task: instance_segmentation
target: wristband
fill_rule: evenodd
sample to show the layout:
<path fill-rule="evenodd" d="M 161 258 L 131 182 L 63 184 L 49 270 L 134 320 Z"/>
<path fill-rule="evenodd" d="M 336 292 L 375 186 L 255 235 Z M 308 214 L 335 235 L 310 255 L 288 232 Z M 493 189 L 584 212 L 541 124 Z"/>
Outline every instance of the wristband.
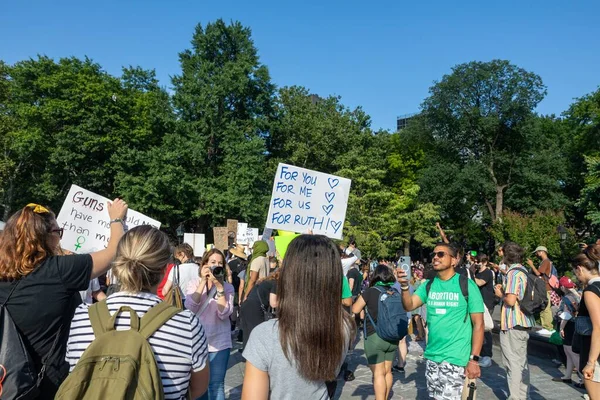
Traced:
<path fill-rule="evenodd" d="M 118 222 L 122 224 L 123 224 L 123 220 L 120 218 L 115 218 L 117 219 L 110 220 L 109 224 L 112 224 Z"/>
<path fill-rule="evenodd" d="M 405 286 L 401 286 L 401 290 L 403 291 L 407 291 L 409 290 L 409 286 L 407 285 Z"/>

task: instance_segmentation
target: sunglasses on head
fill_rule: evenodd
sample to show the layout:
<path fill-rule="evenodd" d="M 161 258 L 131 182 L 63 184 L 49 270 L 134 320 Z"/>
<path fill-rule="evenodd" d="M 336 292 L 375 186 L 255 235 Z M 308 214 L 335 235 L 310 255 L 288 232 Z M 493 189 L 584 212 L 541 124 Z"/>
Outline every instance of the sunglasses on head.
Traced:
<path fill-rule="evenodd" d="M 442 251 L 437 251 L 439 252 L 434 252 L 430 253 L 430 258 L 432 259 L 437 256 L 440 259 L 448 255 L 452 256 L 450 253 Z"/>
<path fill-rule="evenodd" d="M 58 233 L 60 238 L 62 239 L 63 238 L 64 228 L 57 228 L 59 229 L 54 229 L 50 230 L 50 233 Z"/>

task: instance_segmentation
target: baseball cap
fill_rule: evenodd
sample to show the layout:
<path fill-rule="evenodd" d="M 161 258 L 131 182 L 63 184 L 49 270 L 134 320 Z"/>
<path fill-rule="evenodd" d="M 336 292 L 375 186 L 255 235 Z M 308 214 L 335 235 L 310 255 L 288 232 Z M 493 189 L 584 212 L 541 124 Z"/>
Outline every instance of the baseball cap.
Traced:
<path fill-rule="evenodd" d="M 566 276 L 562 276 L 559 281 L 559 285 L 569 289 L 575 288 L 575 284 L 573 283 L 571 279 Z"/>

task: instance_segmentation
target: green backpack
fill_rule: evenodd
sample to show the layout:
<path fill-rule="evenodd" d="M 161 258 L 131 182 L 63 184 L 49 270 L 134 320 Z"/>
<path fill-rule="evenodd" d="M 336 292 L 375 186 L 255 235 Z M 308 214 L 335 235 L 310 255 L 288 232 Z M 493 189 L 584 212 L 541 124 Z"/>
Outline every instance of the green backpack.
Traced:
<path fill-rule="evenodd" d="M 153 351 L 148 342 L 149 337 L 180 310 L 164 302 L 155 305 L 140 319 L 132 308 L 127 306 L 120 307 L 115 314 L 111 316 L 105 301 L 92 305 L 89 309 L 89 315 L 95 339 L 85 351 L 73 370 L 61 386 L 55 398 L 56 400 L 77 399 L 96 400 L 113 398 L 118 399 L 145 400 L 164 399 L 163 387 L 160 374 Z M 117 331 L 115 327 L 117 315 L 127 311 L 131 313 L 131 329 Z"/>

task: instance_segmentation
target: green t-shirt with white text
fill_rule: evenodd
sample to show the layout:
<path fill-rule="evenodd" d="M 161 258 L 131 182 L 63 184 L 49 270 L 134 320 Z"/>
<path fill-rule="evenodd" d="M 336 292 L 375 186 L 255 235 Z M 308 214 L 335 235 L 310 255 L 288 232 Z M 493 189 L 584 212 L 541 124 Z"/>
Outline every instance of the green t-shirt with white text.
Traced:
<path fill-rule="evenodd" d="M 467 365 L 471 354 L 472 326 L 470 317 L 465 321 L 467 310 L 467 303 L 461 291 L 459 280 L 460 275 L 456 273 L 453 277 L 446 281 L 437 278 L 433 281 L 428 297 L 426 289 L 428 281 L 423 282 L 415 293 L 427 307 L 427 323 L 429 330 L 428 341 L 424 355 L 425 358 L 439 363 L 445 361 L 451 364 L 463 367 Z M 473 280 L 469 279 L 468 284 L 468 313 L 484 313 L 484 304 L 479 289 Z"/>

